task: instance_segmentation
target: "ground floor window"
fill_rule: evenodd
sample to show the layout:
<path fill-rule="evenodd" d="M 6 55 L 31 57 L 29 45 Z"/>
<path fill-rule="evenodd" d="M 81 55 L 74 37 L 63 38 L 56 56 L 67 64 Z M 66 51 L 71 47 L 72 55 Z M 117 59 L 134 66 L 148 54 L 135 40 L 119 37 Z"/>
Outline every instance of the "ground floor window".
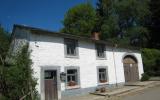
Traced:
<path fill-rule="evenodd" d="M 98 75 L 99 83 L 103 83 L 107 82 L 107 72 L 106 68 L 98 68 Z"/>
<path fill-rule="evenodd" d="M 77 69 L 67 69 L 67 85 L 69 86 L 73 86 L 78 85 L 78 78 L 77 75 L 78 77 L 77 73 Z"/>
<path fill-rule="evenodd" d="M 80 84 L 80 68 L 75 66 L 67 66 L 66 68 L 65 66 L 66 80 L 66 89 L 79 88 Z"/>

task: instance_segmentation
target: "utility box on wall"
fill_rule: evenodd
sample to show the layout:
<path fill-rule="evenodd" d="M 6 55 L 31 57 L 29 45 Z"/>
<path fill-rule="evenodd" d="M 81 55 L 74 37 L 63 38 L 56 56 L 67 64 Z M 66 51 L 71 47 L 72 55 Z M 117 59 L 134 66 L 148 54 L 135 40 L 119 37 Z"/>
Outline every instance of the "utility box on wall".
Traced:
<path fill-rule="evenodd" d="M 65 82 L 66 80 L 66 73 L 62 72 L 61 71 L 60 76 L 61 82 Z"/>

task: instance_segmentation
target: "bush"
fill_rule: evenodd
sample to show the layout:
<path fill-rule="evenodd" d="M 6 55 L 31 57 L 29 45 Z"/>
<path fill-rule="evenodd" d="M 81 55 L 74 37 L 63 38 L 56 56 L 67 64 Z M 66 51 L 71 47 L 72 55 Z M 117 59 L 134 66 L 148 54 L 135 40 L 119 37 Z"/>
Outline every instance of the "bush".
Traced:
<path fill-rule="evenodd" d="M 150 77 L 147 73 L 143 73 L 142 76 L 141 81 L 146 81 L 150 79 Z"/>
<path fill-rule="evenodd" d="M 20 53 L 17 54 L 15 58 L 15 63 L 12 65 L 7 66 L 9 67 L 3 67 L 5 68 L 4 72 L 5 71 L 4 75 L 3 75 L 5 79 L 5 84 L 6 84 L 4 96 L 8 98 L 10 100 L 17 100 L 23 97 L 25 97 L 25 100 L 35 100 L 37 97 L 37 92 L 35 88 L 35 87 L 37 83 L 35 78 L 33 76 L 32 78 L 33 72 L 33 71 L 31 67 L 32 66 L 32 62 L 30 58 L 30 52 L 28 50 L 28 45 L 27 45 L 23 47 Z"/>
<path fill-rule="evenodd" d="M 145 48 L 141 50 L 142 54 L 144 69 L 145 73 L 146 73 L 151 76 L 160 76 L 160 50 L 156 49 L 151 49 Z"/>
<path fill-rule="evenodd" d="M 0 100 L 7 100 L 7 98 L 5 96 L 1 95 L 0 96 Z"/>

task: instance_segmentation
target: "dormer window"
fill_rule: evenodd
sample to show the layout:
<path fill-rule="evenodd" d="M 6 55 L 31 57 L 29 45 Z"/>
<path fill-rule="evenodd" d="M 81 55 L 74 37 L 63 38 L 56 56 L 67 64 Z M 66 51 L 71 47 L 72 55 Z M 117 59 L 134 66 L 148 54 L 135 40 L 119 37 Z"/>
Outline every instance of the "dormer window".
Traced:
<path fill-rule="evenodd" d="M 78 44 L 77 40 L 66 38 L 64 39 L 65 47 L 65 52 L 66 56 L 72 56 L 70 57 L 78 56 L 78 49 L 77 51 L 78 47 L 77 49 Z"/>
<path fill-rule="evenodd" d="M 105 49 L 105 44 L 103 44 L 97 43 L 96 46 L 96 53 L 98 58 L 106 58 L 105 52 L 106 48 Z"/>

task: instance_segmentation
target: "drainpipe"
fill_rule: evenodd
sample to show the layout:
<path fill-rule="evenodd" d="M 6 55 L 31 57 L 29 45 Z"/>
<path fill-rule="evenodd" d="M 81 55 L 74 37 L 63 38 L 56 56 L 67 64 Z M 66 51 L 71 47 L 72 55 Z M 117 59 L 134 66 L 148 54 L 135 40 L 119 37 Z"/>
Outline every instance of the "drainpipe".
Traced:
<path fill-rule="evenodd" d="M 116 87 L 118 87 L 117 80 L 117 73 L 115 60 L 115 54 L 114 50 L 116 49 L 117 45 L 116 43 L 112 49 L 113 55 L 114 66 L 115 70 L 116 83 Z"/>

